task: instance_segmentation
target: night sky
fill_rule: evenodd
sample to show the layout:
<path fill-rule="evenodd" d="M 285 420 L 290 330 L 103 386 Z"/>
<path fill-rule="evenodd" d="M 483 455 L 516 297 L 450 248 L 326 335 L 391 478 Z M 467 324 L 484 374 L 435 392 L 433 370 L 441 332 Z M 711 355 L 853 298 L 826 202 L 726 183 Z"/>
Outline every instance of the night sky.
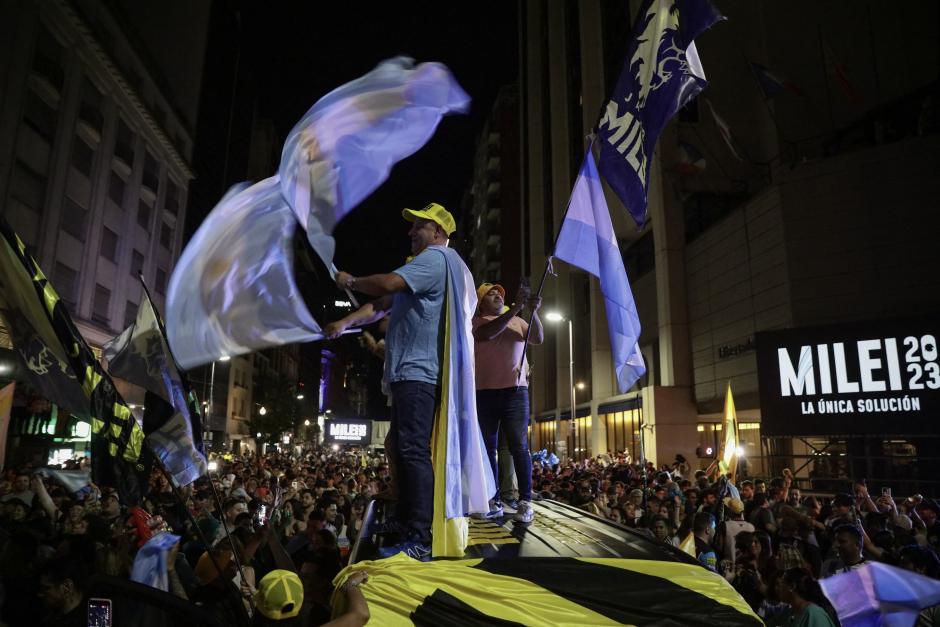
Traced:
<path fill-rule="evenodd" d="M 459 218 L 459 202 L 471 181 L 475 143 L 500 86 L 517 81 L 516 5 L 506 1 L 451 4 L 434 2 L 384 3 L 357 3 L 345 12 L 332 2 L 327 14 L 322 3 L 237 3 L 222 1 L 216 5 L 209 44 L 196 149 L 196 178 L 192 208 L 194 221 L 202 218 L 225 187 L 245 178 L 239 155 L 246 150 L 252 113 L 274 120 L 281 142 L 294 124 L 317 99 L 334 88 L 371 70 L 381 60 L 401 54 L 423 61 L 439 61 L 448 66 L 473 101 L 469 115 L 445 116 L 434 137 L 423 149 L 394 168 L 388 181 L 341 223 L 337 230 L 336 265 L 357 275 L 388 271 L 401 264 L 408 253 L 407 226 L 399 217 L 402 207 L 420 208 L 432 200 L 443 204 Z M 226 136 L 234 57 L 240 54 L 236 114 L 231 136 Z M 223 145 L 231 150 L 225 176 L 219 171 Z"/>

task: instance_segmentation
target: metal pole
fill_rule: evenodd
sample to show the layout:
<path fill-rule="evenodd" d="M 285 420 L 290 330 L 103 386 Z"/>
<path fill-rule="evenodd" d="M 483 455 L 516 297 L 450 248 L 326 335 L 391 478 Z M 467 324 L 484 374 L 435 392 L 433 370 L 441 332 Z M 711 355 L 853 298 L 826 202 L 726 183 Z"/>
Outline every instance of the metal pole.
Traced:
<path fill-rule="evenodd" d="M 209 395 L 207 411 L 208 423 L 206 426 L 211 433 L 211 427 L 214 405 L 214 379 L 216 360 L 213 360 L 211 367 L 210 378 Z"/>
<path fill-rule="evenodd" d="M 576 398 L 574 374 L 573 336 L 573 325 L 572 320 L 569 316 L 568 323 L 569 347 L 569 385 L 571 404 L 571 416 L 569 426 L 569 432 L 573 432 L 575 424 L 576 414 Z M 569 458 L 571 458 L 571 452 L 566 449 Z"/>

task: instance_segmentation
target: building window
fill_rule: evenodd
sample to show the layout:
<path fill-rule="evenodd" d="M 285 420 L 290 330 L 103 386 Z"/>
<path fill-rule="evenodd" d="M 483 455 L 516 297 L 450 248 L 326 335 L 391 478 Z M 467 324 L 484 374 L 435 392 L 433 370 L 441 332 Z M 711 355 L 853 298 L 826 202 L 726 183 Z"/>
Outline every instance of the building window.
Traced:
<path fill-rule="evenodd" d="M 148 202 L 141 198 L 138 205 L 137 221 L 138 225 L 145 229 L 149 233 L 151 232 L 150 221 L 151 223 L 152 207 Z"/>
<path fill-rule="evenodd" d="M 170 250 L 172 242 L 173 235 L 173 231 L 171 227 L 165 223 L 162 223 L 161 231 L 160 236 L 160 243 L 165 249 Z"/>
<path fill-rule="evenodd" d="M 102 102 L 102 95 L 87 77 L 83 82 L 81 96 L 81 102 L 79 106 L 79 118 L 89 126 L 100 134 L 103 127 L 104 117 L 101 110 Z"/>
<path fill-rule="evenodd" d="M 88 210 L 68 195 L 64 201 L 63 211 L 61 219 L 61 228 L 81 242 L 86 240 Z"/>
<path fill-rule="evenodd" d="M 155 283 L 155 288 L 156 292 L 162 295 L 165 295 L 166 291 L 167 274 L 165 270 L 161 268 L 157 268 L 156 272 Z"/>
<path fill-rule="evenodd" d="M 63 59 L 63 48 L 53 36 L 44 28 L 40 27 L 34 52 L 32 65 L 33 73 L 44 79 L 60 93 L 64 81 L 65 73 Z"/>
<path fill-rule="evenodd" d="M 129 165 L 133 165 L 133 135 L 130 129 L 124 121 L 125 120 L 119 118 L 114 150 L 114 155 L 122 160 Z"/>
<path fill-rule="evenodd" d="M 138 305 L 130 301 L 126 301 L 125 313 L 124 320 L 124 328 L 128 327 L 135 323 L 138 309 Z"/>
<path fill-rule="evenodd" d="M 137 278 L 139 274 L 143 274 L 144 264 L 144 255 L 135 249 L 132 254 L 132 261 L 130 271 L 131 277 Z"/>
<path fill-rule="evenodd" d="M 167 188 L 164 204 L 165 209 L 171 214 L 176 216 L 179 208 L 179 189 L 169 178 L 167 181 Z"/>
<path fill-rule="evenodd" d="M 76 308 L 78 285 L 78 275 L 77 271 L 60 262 L 56 262 L 53 276 L 54 284 L 53 286 L 62 301 L 71 309 L 73 313 Z"/>
<path fill-rule="evenodd" d="M 14 166 L 10 186 L 10 195 L 24 205 L 37 212 L 41 212 L 44 206 L 47 180 L 45 176 L 34 170 L 22 161 L 17 160 Z"/>
<path fill-rule="evenodd" d="M 147 187 L 156 193 L 159 185 L 159 171 L 160 165 L 152 155 L 148 151 L 146 154 L 142 179 L 142 183 Z"/>
<path fill-rule="evenodd" d="M 103 230 L 100 253 L 102 257 L 116 263 L 118 244 L 118 235 L 106 227 Z"/>
<path fill-rule="evenodd" d="M 640 447 L 640 427 L 642 419 L 640 409 L 629 409 L 605 414 L 601 417 L 606 421 L 607 433 L 607 449 L 613 453 L 625 452 L 631 456 L 634 461 L 639 459 Z"/>
<path fill-rule="evenodd" d="M 96 283 L 93 306 L 92 319 L 97 322 L 104 324 L 109 324 L 109 310 L 111 293 L 110 290 Z"/>
<path fill-rule="evenodd" d="M 94 149 L 79 137 L 74 137 L 71 155 L 71 163 L 75 169 L 82 173 L 85 177 L 90 179 L 92 173 L 94 158 Z"/>
<path fill-rule="evenodd" d="M 110 176 L 108 196 L 114 203 L 120 207 L 122 207 L 126 184 L 123 178 L 118 174 L 112 170 Z"/>
<path fill-rule="evenodd" d="M 23 112 L 23 118 L 24 122 L 51 145 L 55 137 L 58 115 L 57 109 L 50 105 L 31 89 L 27 89 Z"/>

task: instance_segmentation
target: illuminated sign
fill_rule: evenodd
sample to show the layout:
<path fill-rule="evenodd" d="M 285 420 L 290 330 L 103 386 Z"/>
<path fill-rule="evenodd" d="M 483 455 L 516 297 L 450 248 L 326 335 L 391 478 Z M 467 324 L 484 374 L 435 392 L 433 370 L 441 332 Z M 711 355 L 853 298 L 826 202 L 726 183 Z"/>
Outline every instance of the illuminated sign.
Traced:
<path fill-rule="evenodd" d="M 762 420 L 761 430 L 764 435 L 938 434 L 940 427 L 933 418 L 940 410 L 940 364 L 937 341 L 940 336 L 940 319 L 858 323 L 816 328 L 757 333 L 757 354 Z"/>
<path fill-rule="evenodd" d="M 363 419 L 355 420 L 342 420 L 330 419 L 325 422 L 325 442 L 339 444 L 358 444 L 364 446 L 370 444 L 372 421 Z"/>

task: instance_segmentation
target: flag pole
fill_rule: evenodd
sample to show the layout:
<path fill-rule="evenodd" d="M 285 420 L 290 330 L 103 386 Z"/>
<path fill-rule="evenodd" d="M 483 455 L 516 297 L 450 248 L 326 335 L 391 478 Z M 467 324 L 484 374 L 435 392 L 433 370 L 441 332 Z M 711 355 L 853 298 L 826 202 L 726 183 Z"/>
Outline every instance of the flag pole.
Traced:
<path fill-rule="evenodd" d="M 156 308 L 151 297 L 142 273 L 138 273 L 138 277 L 141 282 L 144 293 L 154 311 L 158 326 L 170 357 L 177 369 L 181 374 L 185 372 L 176 361 L 169 343 L 162 317 Z M 222 503 L 210 477 L 209 484 L 217 506 L 220 513 L 224 530 L 232 551 L 234 561 L 243 581 L 245 581 L 244 573 L 242 568 L 241 561 L 238 556 L 238 552 L 233 540 L 222 509 Z M 172 481 L 167 470 L 163 466 L 162 462 L 150 446 L 150 448 L 161 468 L 173 487 Z M 190 416 L 190 428 L 192 428 L 192 420 Z M 217 570 L 221 573 L 221 570 L 216 563 Z M 181 500 L 181 505 L 188 510 Z M 203 450 L 199 452 L 204 454 Z"/>
<path fill-rule="evenodd" d="M 540 298 L 547 276 L 552 269 L 552 262 L 562 226 L 570 209 L 571 199 L 570 194 L 568 201 L 553 242 L 551 254 L 547 256 L 545 264 L 537 292 L 535 296 Z M 521 372 L 526 358 L 526 352 L 531 331 L 531 320 L 536 315 L 534 311 L 530 317 L 526 333 L 524 338 L 522 356 L 516 371 Z M 593 133 L 586 137 L 590 140 L 585 158 L 589 156 L 593 159 L 593 145 L 595 137 Z"/>

